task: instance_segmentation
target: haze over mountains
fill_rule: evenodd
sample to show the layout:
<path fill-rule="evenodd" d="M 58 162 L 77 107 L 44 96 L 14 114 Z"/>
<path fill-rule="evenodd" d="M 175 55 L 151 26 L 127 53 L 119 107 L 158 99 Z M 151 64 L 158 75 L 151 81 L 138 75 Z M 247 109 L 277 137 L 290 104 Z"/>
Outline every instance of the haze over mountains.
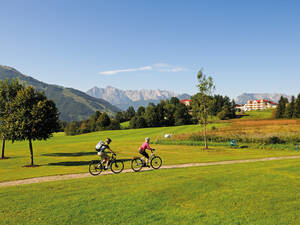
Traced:
<path fill-rule="evenodd" d="M 26 85 L 30 85 L 40 91 L 44 91 L 45 95 L 50 99 L 54 101 L 60 113 L 60 119 L 67 121 L 77 121 L 86 119 L 92 115 L 97 110 L 102 112 L 106 112 L 110 115 L 114 115 L 119 109 L 108 102 L 102 99 L 92 97 L 81 91 L 71 88 L 66 88 L 61 86 L 55 85 L 51 85 L 37 80 L 29 76 L 24 75 L 15 69 L 11 67 L 5 66 L 0 66 L 0 80 L 19 78 L 20 82 L 24 82 Z"/>
<path fill-rule="evenodd" d="M 133 106 L 136 110 L 140 106 L 147 106 L 151 102 L 157 104 L 161 100 L 169 99 L 175 96 L 181 99 L 190 98 L 191 96 L 187 94 L 177 94 L 171 91 L 163 90 L 149 90 L 144 89 L 140 90 L 122 90 L 110 86 L 103 88 L 95 87 L 87 91 L 90 96 L 103 99 L 123 110 L 126 110 L 129 106 Z"/>
<path fill-rule="evenodd" d="M 236 103 L 239 104 L 246 104 L 248 100 L 253 100 L 264 99 L 272 101 L 276 103 L 278 103 L 279 100 L 281 96 L 288 98 L 290 101 L 291 97 L 291 96 L 285 94 L 275 93 L 272 94 L 268 93 L 245 93 L 241 95 L 239 95 L 236 99 Z"/>

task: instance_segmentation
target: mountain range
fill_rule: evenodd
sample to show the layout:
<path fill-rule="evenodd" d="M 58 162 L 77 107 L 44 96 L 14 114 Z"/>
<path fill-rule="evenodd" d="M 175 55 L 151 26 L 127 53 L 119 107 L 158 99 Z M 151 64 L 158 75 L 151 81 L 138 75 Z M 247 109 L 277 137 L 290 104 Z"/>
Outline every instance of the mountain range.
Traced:
<path fill-rule="evenodd" d="M 11 79 L 18 78 L 20 82 L 24 83 L 28 86 L 32 86 L 38 90 L 44 92 L 48 99 L 52 99 L 55 103 L 60 113 L 60 119 L 67 121 L 77 121 L 86 119 L 92 115 L 97 110 L 101 112 L 105 111 L 110 115 L 115 114 L 119 109 L 108 102 L 102 99 L 92 97 L 81 91 L 71 88 L 66 88 L 61 86 L 48 84 L 37 80 L 29 76 L 23 74 L 11 67 L 5 66 L 0 66 L 0 80 Z"/>
<path fill-rule="evenodd" d="M 156 104 L 160 102 L 160 100 L 170 99 L 170 98 L 175 96 L 180 99 L 184 99 L 192 97 L 187 94 L 177 94 L 171 91 L 163 90 L 149 90 L 144 89 L 140 90 L 123 90 L 108 86 L 105 88 L 94 87 L 86 92 L 86 93 L 93 97 L 100 98 L 110 102 L 112 104 L 125 111 L 129 106 L 133 106 L 136 110 L 140 106 L 147 106 L 151 102 Z"/>
<path fill-rule="evenodd" d="M 285 94 L 275 93 L 269 94 L 271 93 L 243 93 L 243 94 L 238 96 L 236 99 L 236 103 L 239 104 L 246 104 L 248 100 L 253 100 L 264 99 L 272 101 L 276 103 L 278 103 L 279 100 L 281 96 L 288 98 L 290 101 L 291 97 L 291 96 Z"/>

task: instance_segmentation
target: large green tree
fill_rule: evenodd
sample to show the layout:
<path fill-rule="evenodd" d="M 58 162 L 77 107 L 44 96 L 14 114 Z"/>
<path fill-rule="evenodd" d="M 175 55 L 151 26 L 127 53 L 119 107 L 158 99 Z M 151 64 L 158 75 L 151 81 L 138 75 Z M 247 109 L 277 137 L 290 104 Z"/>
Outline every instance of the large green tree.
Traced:
<path fill-rule="evenodd" d="M 144 116 L 145 119 L 147 123 L 147 126 L 152 127 L 158 127 L 159 125 L 159 120 L 158 116 L 156 112 L 156 108 L 155 104 L 151 103 L 150 102 L 146 109 Z"/>
<path fill-rule="evenodd" d="M 295 98 L 296 97 L 292 96 L 291 101 L 289 104 L 287 104 L 284 115 L 284 117 L 289 119 L 294 117 L 295 107 Z"/>
<path fill-rule="evenodd" d="M 15 139 L 20 140 L 28 140 L 31 158 L 30 166 L 34 166 L 33 156 L 33 152 L 32 141 L 37 140 L 45 140 L 52 136 L 52 133 L 56 131 L 59 127 L 59 122 L 58 118 L 59 114 L 54 102 L 52 100 L 48 100 L 46 96 L 41 92 L 36 91 L 33 87 L 30 86 L 26 88 L 19 90 L 15 98 L 12 102 L 12 106 L 13 110 L 10 122 L 14 122 L 13 123 L 16 129 L 14 135 Z"/>
<path fill-rule="evenodd" d="M 286 109 L 286 106 L 288 102 L 288 99 L 282 96 L 281 97 L 277 106 L 275 114 L 275 118 L 279 119 L 280 118 L 284 118 Z"/>
<path fill-rule="evenodd" d="M 184 104 L 180 103 L 178 105 L 177 103 L 176 109 L 174 114 L 175 124 L 176 125 L 181 125 L 190 124 L 191 122 L 191 117 L 186 106 Z"/>
<path fill-rule="evenodd" d="M 294 118 L 300 118 L 300 95 L 299 93 L 295 103 L 294 112 Z"/>
<path fill-rule="evenodd" d="M 8 118 L 12 116 L 13 109 L 12 106 L 12 102 L 15 98 L 19 90 L 24 89 L 23 85 L 19 83 L 17 79 L 14 79 L 10 80 L 0 81 L 0 135 L 2 139 L 2 147 L 1 158 L 4 159 L 5 157 L 5 141 L 8 140 L 14 140 L 14 135 L 13 137 L 15 127 L 13 123 L 9 123 L 10 119 Z"/>
<path fill-rule="evenodd" d="M 197 86 L 199 91 L 196 95 L 192 96 L 192 100 L 191 102 L 193 114 L 197 119 L 199 124 L 202 124 L 204 129 L 203 130 L 204 141 L 205 149 L 208 149 L 207 136 L 207 131 L 208 117 L 211 113 L 211 108 L 214 104 L 214 100 L 212 96 L 212 93 L 215 87 L 214 88 L 213 80 L 211 76 L 207 77 L 203 72 L 202 69 L 197 73 L 198 84 Z"/>
<path fill-rule="evenodd" d="M 97 125 L 95 126 L 99 129 L 97 130 L 101 130 L 109 126 L 111 122 L 110 118 L 107 114 L 106 112 L 103 112 L 98 119 L 96 123 Z"/>

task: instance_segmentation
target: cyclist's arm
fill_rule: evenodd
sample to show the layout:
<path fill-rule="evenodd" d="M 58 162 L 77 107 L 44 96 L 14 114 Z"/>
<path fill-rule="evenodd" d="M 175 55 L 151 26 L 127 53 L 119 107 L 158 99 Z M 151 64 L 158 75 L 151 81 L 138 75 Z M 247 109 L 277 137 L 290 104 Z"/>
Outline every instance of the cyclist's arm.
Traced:
<path fill-rule="evenodd" d="M 116 154 L 109 148 L 111 147 L 107 147 L 107 148 L 112 154 Z"/>
<path fill-rule="evenodd" d="M 148 143 L 147 144 L 146 148 L 149 150 L 153 150 L 152 149 Z"/>

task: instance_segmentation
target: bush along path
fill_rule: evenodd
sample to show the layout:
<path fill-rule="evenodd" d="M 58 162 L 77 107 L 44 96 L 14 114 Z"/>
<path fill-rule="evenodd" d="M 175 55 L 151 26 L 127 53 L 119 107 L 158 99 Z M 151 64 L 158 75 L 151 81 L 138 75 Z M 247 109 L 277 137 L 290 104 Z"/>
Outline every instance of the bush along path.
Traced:
<path fill-rule="evenodd" d="M 178 168 L 197 167 L 208 166 L 221 165 L 234 164 L 243 163 L 260 162 L 269 161 L 280 160 L 295 159 L 299 159 L 300 157 L 299 155 L 295 156 L 290 156 L 274 157 L 270 157 L 258 159 L 233 160 L 225 161 L 213 162 L 197 163 L 193 163 L 174 165 L 169 165 L 163 166 L 159 169 L 169 169 Z M 80 178 L 93 177 L 88 173 L 80 173 L 78 174 L 73 174 L 61 175 L 49 176 L 32 178 L 20 180 L 4 182 L 0 182 L 0 188 L 3 187 L 14 186 L 26 184 L 30 184 L 46 182 L 62 180 L 76 179 Z M 129 169 L 122 171 L 122 173 L 127 173 L 134 172 L 133 170 Z M 108 172 L 104 172 L 100 175 L 105 175 L 114 174 L 111 172 L 106 171 Z M 143 171 L 147 171 L 152 170 L 154 169 L 148 168 L 143 168 L 142 172 Z"/>

